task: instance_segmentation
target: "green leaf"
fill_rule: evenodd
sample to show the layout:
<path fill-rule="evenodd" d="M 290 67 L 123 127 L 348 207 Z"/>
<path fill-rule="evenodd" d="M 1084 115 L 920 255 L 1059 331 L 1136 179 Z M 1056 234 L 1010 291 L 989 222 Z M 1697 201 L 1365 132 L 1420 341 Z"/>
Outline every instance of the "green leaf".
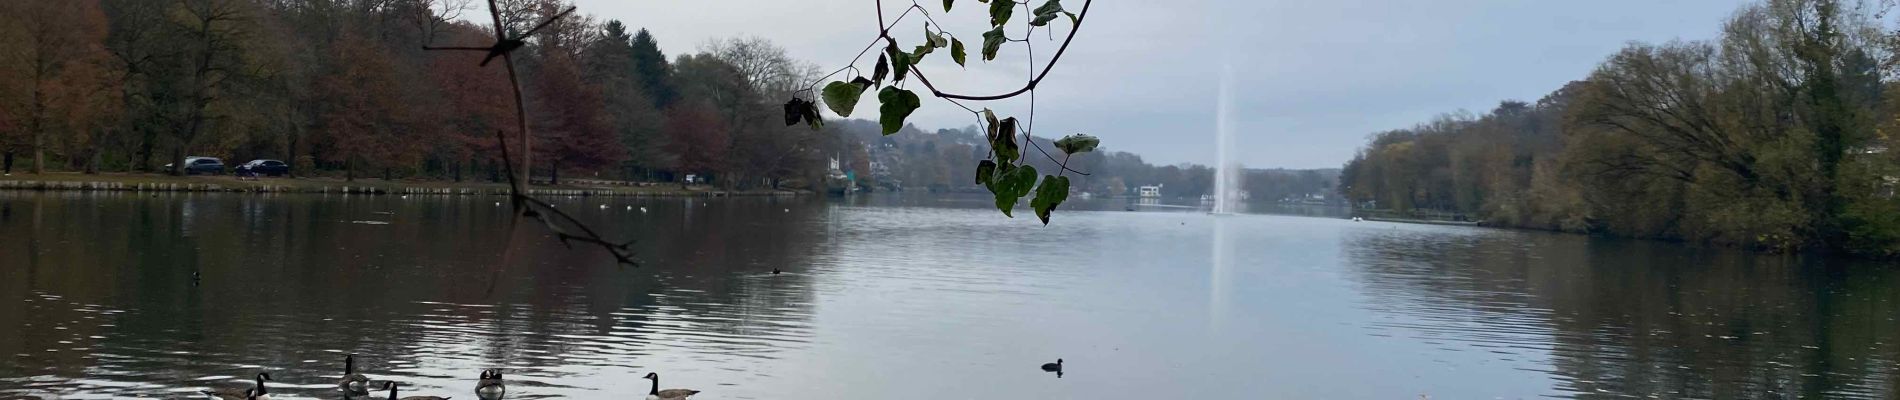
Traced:
<path fill-rule="evenodd" d="M 993 179 L 991 189 L 994 195 L 997 208 L 1006 215 L 1013 218 L 1013 208 L 1020 199 L 1033 191 L 1035 186 L 1038 175 L 1034 166 L 1024 165 L 1020 167 L 1010 169 Z"/>
<path fill-rule="evenodd" d="M 889 75 L 890 71 L 886 55 L 881 54 L 874 68 L 874 72 L 872 80 L 874 82 L 874 86 L 881 85 L 882 81 Z"/>
<path fill-rule="evenodd" d="M 935 48 L 927 44 L 916 46 L 911 54 L 910 61 L 913 64 L 920 63 L 925 56 L 931 53 Z"/>
<path fill-rule="evenodd" d="M 821 130 L 824 124 L 815 102 L 804 102 L 801 114 L 812 130 Z"/>
<path fill-rule="evenodd" d="M 1046 226 L 1049 222 L 1051 212 L 1065 200 L 1069 190 L 1069 179 L 1065 176 L 1056 176 L 1050 175 L 1044 177 L 1040 186 L 1035 190 L 1036 196 L 1032 199 L 1031 204 L 1037 216 Z"/>
<path fill-rule="evenodd" d="M 1089 152 L 1094 150 L 1100 145 L 1100 139 L 1090 135 L 1082 134 L 1073 134 L 1060 139 L 1055 142 L 1055 146 L 1062 150 L 1066 154 L 1076 154 Z"/>
<path fill-rule="evenodd" d="M 1053 20 L 1064 12 L 1058 0 L 1049 0 L 1041 6 L 1031 11 L 1035 16 L 1029 25 L 1036 26 L 1045 26 L 1049 21 Z"/>
<path fill-rule="evenodd" d="M 991 118 L 990 137 L 992 152 L 1001 160 L 1008 161 L 1015 160 L 1021 156 L 1020 147 L 1014 140 L 1015 127 L 1018 121 L 1011 117 L 998 121 Z"/>
<path fill-rule="evenodd" d="M 921 99 L 913 92 L 893 87 L 886 87 L 880 91 L 878 98 L 881 103 L 880 110 L 880 122 L 883 128 L 882 135 L 890 135 L 896 133 L 903 128 L 906 119 L 913 111 L 921 106 Z"/>
<path fill-rule="evenodd" d="M 849 117 L 857 104 L 863 91 L 870 86 L 857 83 L 841 81 L 836 81 L 827 85 L 822 92 L 823 100 L 832 111 L 842 117 Z"/>
<path fill-rule="evenodd" d="M 951 48 L 951 56 L 954 61 L 961 66 L 965 66 L 966 56 L 966 52 L 963 43 L 958 39 L 953 38 Z"/>
<path fill-rule="evenodd" d="M 943 7 L 945 12 L 949 12 L 951 9 L 953 4 L 953 0 L 943 0 Z"/>
<path fill-rule="evenodd" d="M 998 166 L 996 162 L 991 160 L 984 160 L 979 163 L 976 174 L 976 184 L 987 184 L 991 181 L 992 177 L 995 173 Z"/>
<path fill-rule="evenodd" d="M 1002 27 L 998 26 L 992 30 L 984 33 L 984 44 L 982 50 L 983 60 L 987 61 L 994 60 L 1001 45 L 1007 41 L 1007 37 Z"/>
<path fill-rule="evenodd" d="M 1079 25 L 1079 17 L 1074 13 L 1066 11 L 1063 11 L 1063 14 L 1067 15 L 1071 20 L 1073 25 Z"/>
<path fill-rule="evenodd" d="M 942 36 L 933 31 L 926 29 L 926 40 L 928 45 L 934 47 L 944 47 L 949 45 L 949 41 Z"/>
<path fill-rule="evenodd" d="M 914 64 L 910 59 L 910 54 L 899 51 L 895 45 L 887 47 L 887 54 L 890 59 L 890 65 L 894 70 L 893 82 L 904 80 L 910 70 L 910 66 Z"/>
<path fill-rule="evenodd" d="M 989 13 L 990 14 L 992 26 L 999 28 L 1006 24 L 1011 17 L 1016 3 L 1012 0 L 1002 0 L 998 1 L 991 1 Z"/>

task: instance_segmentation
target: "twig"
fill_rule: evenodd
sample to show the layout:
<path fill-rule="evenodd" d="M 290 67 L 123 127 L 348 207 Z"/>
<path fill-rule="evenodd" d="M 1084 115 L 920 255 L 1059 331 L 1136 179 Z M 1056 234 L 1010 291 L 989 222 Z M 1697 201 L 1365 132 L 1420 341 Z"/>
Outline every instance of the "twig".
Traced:
<path fill-rule="evenodd" d="M 496 130 L 496 139 L 509 180 L 511 204 L 515 212 L 522 216 L 536 219 L 553 232 L 562 243 L 570 247 L 575 242 L 599 246 L 614 256 L 618 264 L 633 266 L 639 265 L 631 248 L 635 241 L 621 243 L 608 240 L 580 220 L 544 201 L 530 195 L 523 189 L 528 169 L 528 154 L 524 154 L 523 168 L 518 178 L 506 141 L 505 131 Z M 501 13 L 494 0 L 490 0 L 489 5 L 497 39 L 495 45 L 488 47 L 446 47 L 422 46 L 427 50 L 476 51 L 488 51 L 493 56 L 498 54 L 507 70 L 517 115 L 517 129 L 521 133 L 524 153 L 528 151 L 530 140 L 525 102 L 518 75 L 512 59 L 512 53 L 526 37 L 575 11 L 573 7 L 556 14 L 515 38 L 507 37 L 501 19 Z M 570 232 L 563 224 L 577 228 L 580 232 Z"/>
<path fill-rule="evenodd" d="M 1092 0 L 1085 0 L 1083 10 L 1079 13 L 1068 36 L 1040 73 L 1026 83 L 1023 87 L 1010 92 L 993 95 L 967 95 L 945 92 L 940 90 L 932 84 L 922 71 L 913 66 L 910 73 L 914 75 L 937 97 L 949 99 L 959 99 L 977 101 L 1002 100 L 1017 96 L 1034 89 L 1050 72 L 1072 42 L 1085 19 Z M 887 28 L 881 32 L 882 37 L 890 41 L 892 45 L 896 44 L 895 40 L 889 37 Z"/>

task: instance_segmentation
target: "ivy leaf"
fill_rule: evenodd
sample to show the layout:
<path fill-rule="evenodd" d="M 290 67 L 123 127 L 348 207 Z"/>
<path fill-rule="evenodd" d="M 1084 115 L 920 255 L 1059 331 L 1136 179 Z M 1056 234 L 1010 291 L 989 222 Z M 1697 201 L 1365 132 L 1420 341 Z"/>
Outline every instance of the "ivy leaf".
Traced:
<path fill-rule="evenodd" d="M 827 106 L 835 113 L 842 117 L 849 117 L 857 104 L 863 91 L 870 86 L 853 82 L 835 81 L 826 86 L 822 92 L 822 97 Z M 865 79 L 861 77 L 857 79 Z"/>
<path fill-rule="evenodd" d="M 818 111 L 816 103 L 810 102 L 805 102 L 803 105 L 803 117 L 807 122 L 811 129 L 816 130 L 822 129 L 824 124 L 821 116 Z"/>
<path fill-rule="evenodd" d="M 1013 218 L 1013 208 L 1020 199 L 1033 191 L 1035 186 L 1038 175 L 1034 166 L 1024 165 L 1019 167 L 1010 169 L 994 179 L 991 189 L 996 201 L 996 207 L 1006 215 Z"/>
<path fill-rule="evenodd" d="M 994 60 L 1001 45 L 1007 41 L 1007 37 L 1002 27 L 998 26 L 992 30 L 988 31 L 983 34 L 984 40 L 982 51 L 983 60 L 987 61 Z"/>
<path fill-rule="evenodd" d="M 951 47 L 951 56 L 954 61 L 961 66 L 965 66 L 966 57 L 966 53 L 964 45 L 959 39 L 954 39 L 953 37 Z"/>
<path fill-rule="evenodd" d="M 1012 0 L 1001 0 L 999 1 L 991 1 L 989 13 L 991 17 L 991 22 L 993 26 L 999 28 L 1006 24 L 1011 17 L 1016 3 Z"/>
<path fill-rule="evenodd" d="M 936 47 L 944 47 L 949 45 L 949 41 L 942 36 L 933 31 L 926 29 L 926 41 L 929 46 Z"/>
<path fill-rule="evenodd" d="M 881 85 L 881 82 L 889 75 L 890 71 L 886 55 L 881 54 L 874 68 L 874 73 L 872 79 L 874 86 Z"/>
<path fill-rule="evenodd" d="M 892 45 L 887 47 L 887 54 L 890 59 L 890 65 L 894 70 L 893 82 L 904 80 L 910 70 L 910 66 L 914 64 L 910 59 L 910 54 L 899 51 L 896 46 Z"/>
<path fill-rule="evenodd" d="M 1036 26 L 1045 26 L 1050 21 L 1055 19 L 1056 17 L 1064 12 L 1058 0 L 1049 0 L 1032 11 L 1035 16 L 1029 25 Z"/>
<path fill-rule="evenodd" d="M 928 44 L 916 46 L 910 56 L 910 62 L 914 64 L 916 63 L 920 63 L 925 56 L 932 52 L 935 48 Z"/>
<path fill-rule="evenodd" d="M 801 104 L 806 101 L 795 97 L 783 105 L 784 113 L 784 119 L 786 126 L 791 126 L 796 124 L 802 120 L 803 116 L 803 109 L 805 106 Z"/>
<path fill-rule="evenodd" d="M 990 140 L 994 141 L 997 133 L 997 126 L 998 120 L 992 110 L 986 108 L 980 113 L 982 113 L 986 122 L 987 134 Z"/>
<path fill-rule="evenodd" d="M 998 159 L 1006 161 L 1014 160 L 1020 157 L 1020 147 L 1014 140 L 1015 127 L 1018 121 L 1011 116 L 1000 121 L 991 120 L 990 137 L 992 150 Z"/>
<path fill-rule="evenodd" d="M 1068 195 L 1069 187 L 1069 179 L 1065 176 L 1056 176 L 1051 175 L 1043 177 L 1042 184 L 1035 190 L 1036 196 L 1032 199 L 1031 204 L 1037 216 L 1046 226 L 1049 222 L 1051 212 L 1064 201 Z"/>
<path fill-rule="evenodd" d="M 945 12 L 949 12 L 951 9 L 953 4 L 953 0 L 943 0 L 943 7 Z"/>
<path fill-rule="evenodd" d="M 893 87 L 886 87 L 880 91 L 878 98 L 881 103 L 880 110 L 880 122 L 883 128 L 882 135 L 890 135 L 898 132 L 904 126 L 906 118 L 916 109 L 921 106 L 921 99 L 913 92 Z"/>
<path fill-rule="evenodd" d="M 1055 146 L 1060 149 L 1065 153 L 1070 155 L 1089 152 L 1094 150 L 1099 146 L 1100 142 L 1099 138 L 1085 134 L 1073 134 L 1060 139 L 1055 142 Z"/>
<path fill-rule="evenodd" d="M 984 160 L 979 163 L 976 174 L 976 184 L 987 184 L 991 181 L 992 177 L 995 173 L 998 166 L 997 163 L 991 160 Z"/>

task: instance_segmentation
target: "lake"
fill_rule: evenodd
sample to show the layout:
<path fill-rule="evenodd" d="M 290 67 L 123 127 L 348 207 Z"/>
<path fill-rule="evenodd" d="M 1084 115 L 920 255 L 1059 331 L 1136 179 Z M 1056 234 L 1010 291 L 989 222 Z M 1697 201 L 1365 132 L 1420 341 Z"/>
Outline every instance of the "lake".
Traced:
<path fill-rule="evenodd" d="M 1017 219 L 1004 218 L 981 196 L 940 195 L 727 199 L 553 199 L 618 238 L 637 238 L 641 267 L 621 267 L 598 248 L 567 249 L 536 226 L 516 227 L 497 197 L 0 192 L 0 394 L 54 398 L 183 397 L 210 385 L 245 385 L 256 371 L 269 371 L 276 397 L 331 398 L 347 352 L 372 379 L 402 381 L 405 394 L 470 398 L 480 368 L 505 368 L 511 399 L 641 397 L 649 387 L 642 375 L 657 370 L 664 386 L 703 390 L 695 399 L 1261 398 L 1444 399 L 1567 397 L 1753 398 L 1770 397 L 1896 398 L 1900 387 L 1900 271 L 1883 264 L 1757 254 L 1663 243 L 1484 228 L 1411 225 L 1302 216 L 1250 215 L 1214 216 L 1189 209 L 1153 207 L 1131 213 L 1114 200 L 1077 201 L 1044 228 L 1023 205 Z M 1037 368 L 1059 358 L 1066 360 L 1061 378 Z"/>

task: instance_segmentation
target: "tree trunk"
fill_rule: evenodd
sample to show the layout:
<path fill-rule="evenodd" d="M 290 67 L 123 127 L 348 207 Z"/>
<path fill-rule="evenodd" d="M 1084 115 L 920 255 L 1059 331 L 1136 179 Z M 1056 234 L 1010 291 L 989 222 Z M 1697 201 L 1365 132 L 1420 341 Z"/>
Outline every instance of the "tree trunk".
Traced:
<path fill-rule="evenodd" d="M 143 139 L 144 139 L 140 145 L 137 168 L 142 171 L 152 171 L 151 160 L 154 152 L 153 143 L 155 140 L 155 136 L 150 130 L 146 130 Z"/>
<path fill-rule="evenodd" d="M 354 176 L 354 170 L 355 160 L 353 156 L 350 159 L 346 161 L 345 167 L 346 171 L 346 182 L 353 182 Z"/>
<path fill-rule="evenodd" d="M 558 159 L 556 159 L 551 161 L 550 166 L 550 185 L 559 185 L 559 163 Z"/>
<path fill-rule="evenodd" d="M 44 173 L 45 158 L 44 157 L 44 133 L 36 129 L 34 136 L 34 156 L 33 173 L 37 175 Z"/>
<path fill-rule="evenodd" d="M 184 145 L 173 146 L 172 157 L 173 163 L 169 173 L 174 176 L 182 176 L 186 170 L 184 163 L 185 156 L 184 153 Z"/>
<path fill-rule="evenodd" d="M 392 176 L 390 167 L 385 167 L 383 170 L 383 180 L 390 181 Z"/>

